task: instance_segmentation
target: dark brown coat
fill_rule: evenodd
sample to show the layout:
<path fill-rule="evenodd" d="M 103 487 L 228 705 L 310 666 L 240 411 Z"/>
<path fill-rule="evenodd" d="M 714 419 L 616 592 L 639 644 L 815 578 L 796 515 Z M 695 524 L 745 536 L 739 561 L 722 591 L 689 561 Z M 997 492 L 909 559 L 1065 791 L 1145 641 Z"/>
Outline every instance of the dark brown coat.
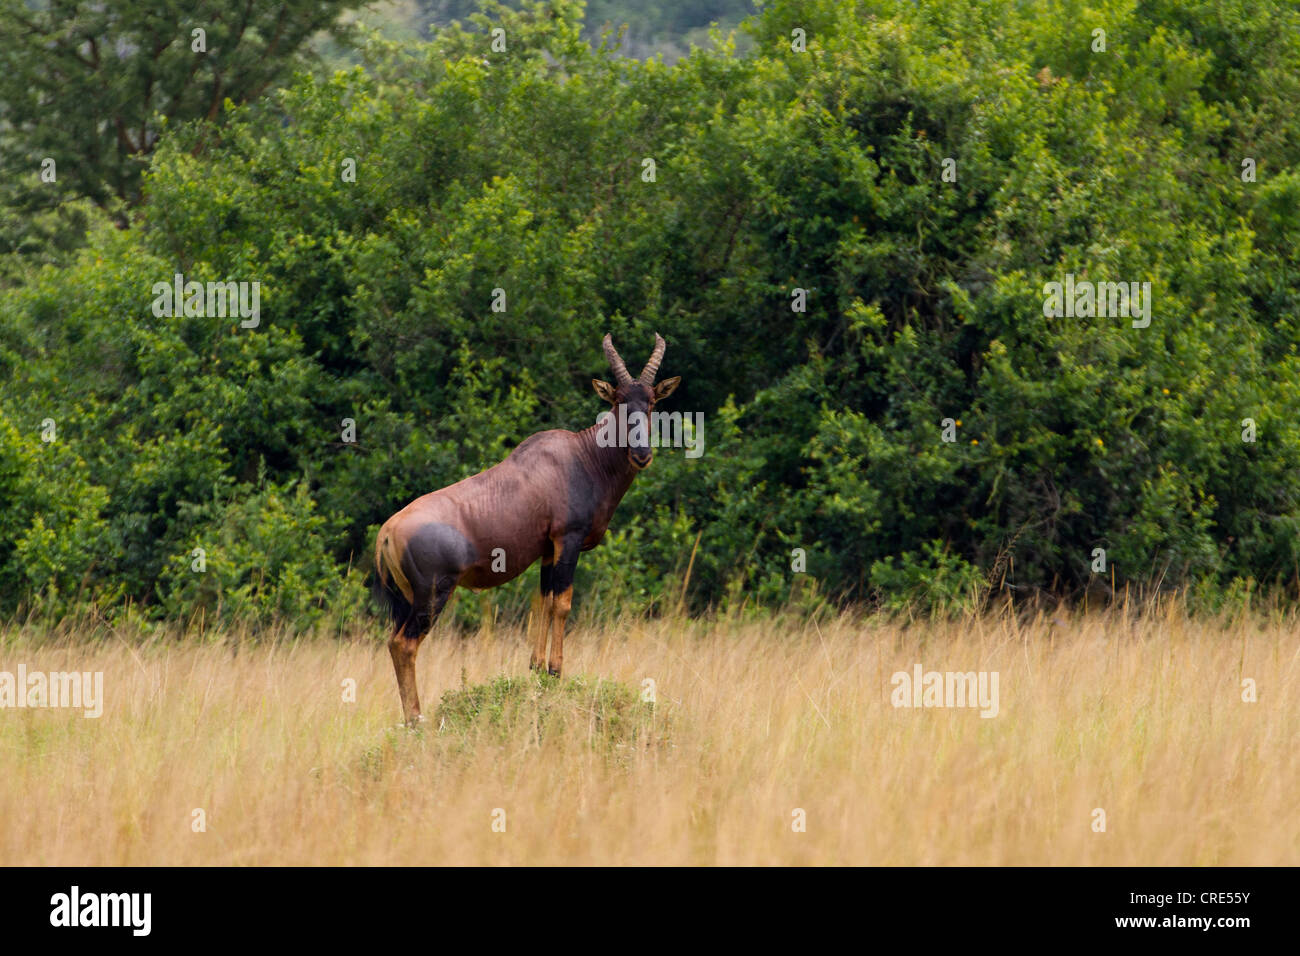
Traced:
<path fill-rule="evenodd" d="M 601 447 L 597 442 L 597 424 L 582 431 L 548 430 L 531 436 L 514 449 L 504 461 L 464 480 L 416 499 L 385 522 L 377 535 L 375 559 L 378 583 L 392 610 L 394 631 L 389 644 L 407 721 L 421 719 L 413 669 L 418 647 L 457 586 L 478 590 L 507 583 L 541 558 L 541 619 L 535 632 L 531 667 L 561 674 L 564 627 L 571 606 L 573 579 L 579 553 L 598 546 L 616 509 L 637 473 L 649 465 L 653 453 L 649 446 Z M 618 384 L 593 380 L 594 390 L 613 405 L 649 414 L 656 402 L 675 390 L 680 378 L 653 383 L 665 347 L 661 337 L 640 379 L 633 381 L 607 336 L 604 345 Z"/>

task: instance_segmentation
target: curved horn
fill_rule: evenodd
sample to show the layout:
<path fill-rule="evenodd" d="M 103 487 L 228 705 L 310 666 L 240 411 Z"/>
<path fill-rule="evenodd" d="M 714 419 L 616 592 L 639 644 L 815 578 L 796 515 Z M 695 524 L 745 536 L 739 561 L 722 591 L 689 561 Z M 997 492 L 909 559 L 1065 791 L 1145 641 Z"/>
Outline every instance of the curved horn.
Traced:
<path fill-rule="evenodd" d="M 653 385 L 666 348 L 666 342 L 657 332 L 655 336 L 656 342 L 651 357 L 643 369 L 639 379 L 640 383 L 648 386 Z"/>
<path fill-rule="evenodd" d="M 633 380 L 631 376 L 613 344 L 611 335 L 607 333 L 603 340 L 603 345 L 605 353 L 618 385 L 630 384 Z"/>

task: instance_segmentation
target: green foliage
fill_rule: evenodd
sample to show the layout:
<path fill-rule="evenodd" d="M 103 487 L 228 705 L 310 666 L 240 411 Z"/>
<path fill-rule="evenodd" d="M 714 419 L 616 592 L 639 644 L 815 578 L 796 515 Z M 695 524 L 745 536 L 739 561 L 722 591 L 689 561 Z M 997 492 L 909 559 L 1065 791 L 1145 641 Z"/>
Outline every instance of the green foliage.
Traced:
<path fill-rule="evenodd" d="M 236 488 L 228 501 L 181 506 L 182 518 L 192 529 L 193 551 L 175 556 L 158 584 L 164 610 L 173 616 L 217 620 L 223 617 L 264 625 L 287 619 L 309 627 L 328 615 L 332 624 L 343 626 L 365 599 L 359 572 L 341 579 L 328 551 L 328 520 L 318 513 L 305 484 L 281 487 L 269 483 L 258 489 Z"/>
<path fill-rule="evenodd" d="M 111 550 L 110 526 L 103 515 L 110 500 L 106 489 L 91 482 L 87 463 L 63 443 L 42 440 L 41 426 L 20 430 L 0 407 L 0 500 L 6 504 L 0 515 L 0 594 L 27 596 L 29 613 L 52 621 L 99 602 L 111 603 L 122 596 L 123 587 L 100 570 Z"/>
<path fill-rule="evenodd" d="M 755 11 L 756 4 L 748 0 L 586 0 L 583 37 L 593 44 L 616 41 L 621 54 L 642 59 L 660 55 L 670 62 L 688 51 L 692 45 L 707 46 L 709 26 L 716 23 L 725 29 L 733 28 Z M 469 24 L 480 10 L 518 9 L 527 3 L 514 0 L 499 5 L 481 0 L 419 0 L 408 5 L 399 4 L 388 10 L 375 11 L 374 19 L 391 29 L 395 23 L 407 24 L 431 36 L 447 25 L 458 22 Z"/>
<path fill-rule="evenodd" d="M 317 31 L 333 29 L 340 12 L 360 5 L 361 0 L 253 2 L 150 0 L 110 4 L 81 2 L 33 3 L 28 0 L 0 0 L 0 180 L 31 184 L 10 200 L 31 208 L 50 208 L 70 196 L 84 197 L 126 221 L 122 207 L 138 204 L 140 173 L 168 123 L 217 118 L 225 102 L 240 103 L 256 99 L 302 64 L 303 46 Z M 53 158 L 58 178 L 52 183 L 37 179 L 42 160 Z"/>
<path fill-rule="evenodd" d="M 704 457 L 664 448 L 621 505 L 605 543 L 578 564 L 580 613 L 752 605 L 814 607 L 823 599 L 961 610 L 993 588 L 1063 598 L 1122 588 L 1260 589 L 1296 598 L 1300 581 L 1300 408 L 1299 103 L 1300 52 L 1295 9 L 1277 1 L 1248 16 L 1239 0 L 1045 7 L 1008 0 L 937 2 L 774 1 L 744 27 L 749 56 L 727 37 L 674 63 L 632 61 L 586 43 L 580 4 L 559 1 L 492 11 L 414 45 L 369 36 L 355 69 L 297 77 L 286 89 L 228 110 L 222 123 L 169 124 L 152 157 L 138 227 L 123 232 L 92 219 L 84 251 L 23 261 L 0 280 L 0 402 L 8 427 L 1 473 L 0 612 L 66 601 L 135 602 L 146 614 L 316 618 L 352 600 L 376 525 L 413 498 L 492 465 L 535 430 L 587 427 L 601 408 L 589 380 L 608 376 L 598 342 L 607 331 L 636 365 L 659 330 L 670 342 L 662 372 L 685 380 L 664 409 L 704 413 Z M 261 282 L 262 322 L 152 315 L 152 286 L 180 271 L 189 279 Z M 1045 285 L 1076 279 L 1152 283 L 1152 319 L 1046 317 Z M 210 580 L 193 577 L 187 555 L 209 540 Z M 60 423 L 53 450 L 35 446 L 43 419 Z M 521 615 L 533 575 L 505 597 Z M 493 53 L 488 28 L 505 26 L 508 51 Z M 1258 182 L 1242 180 L 1242 157 L 1257 160 Z M 472 626 L 480 609 L 463 601 L 456 619 Z M 807 31 L 807 52 L 791 50 L 792 27 Z M 356 442 L 341 440 L 344 418 L 356 422 Z M 1106 30 L 1107 50 L 1093 51 L 1093 29 Z"/>
<path fill-rule="evenodd" d="M 883 606 L 895 611 L 918 607 L 927 607 L 938 612 L 969 612 L 979 610 L 988 587 L 984 574 L 957 555 L 950 553 L 943 541 L 933 541 L 925 544 L 919 553 L 906 552 L 897 557 L 874 562 L 870 570 L 870 583 L 884 595 Z"/>

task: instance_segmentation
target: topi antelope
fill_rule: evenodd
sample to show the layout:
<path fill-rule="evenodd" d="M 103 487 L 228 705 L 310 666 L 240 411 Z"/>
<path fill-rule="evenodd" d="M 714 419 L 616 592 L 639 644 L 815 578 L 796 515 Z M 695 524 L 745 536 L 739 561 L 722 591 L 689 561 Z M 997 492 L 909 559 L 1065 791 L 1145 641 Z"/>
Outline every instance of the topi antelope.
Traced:
<path fill-rule="evenodd" d="M 387 520 L 377 534 L 375 560 L 379 586 L 392 611 L 394 630 L 389 643 L 405 719 L 409 725 L 421 720 L 415 673 L 417 650 L 457 585 L 478 591 L 513 580 L 540 558 L 541 614 L 534 633 L 530 667 L 559 676 L 562 670 L 564 629 L 571 605 L 574 575 L 579 553 L 597 547 L 633 478 L 653 460 L 647 429 L 632 429 L 626 447 L 603 447 L 597 440 L 598 424 L 582 431 L 546 430 L 524 440 L 499 464 L 438 491 L 420 497 Z M 639 378 L 633 379 L 607 334 L 602 343 L 617 384 L 593 379 L 594 391 L 616 410 L 623 404 L 629 417 L 639 411 L 648 418 L 656 403 L 676 390 L 680 376 L 654 384 L 667 344 L 657 333 L 654 349 Z"/>

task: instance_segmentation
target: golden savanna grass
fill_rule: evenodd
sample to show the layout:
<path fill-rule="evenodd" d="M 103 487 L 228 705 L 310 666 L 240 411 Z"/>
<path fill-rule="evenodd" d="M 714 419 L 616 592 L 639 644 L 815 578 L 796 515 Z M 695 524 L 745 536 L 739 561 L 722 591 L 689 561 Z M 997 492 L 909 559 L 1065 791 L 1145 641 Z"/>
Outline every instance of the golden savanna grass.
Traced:
<path fill-rule="evenodd" d="M 541 737 L 523 710 L 492 735 L 441 735 L 432 719 L 418 734 L 396 729 L 399 707 L 389 656 L 377 633 L 352 640 L 98 640 L 0 635 L 0 669 L 103 671 L 106 703 L 99 720 L 58 709 L 0 710 L 0 863 L 120 865 L 431 864 L 928 864 L 1248 865 L 1300 863 L 1300 783 L 1296 758 L 1300 718 L 1300 624 L 1290 618 L 1199 621 L 1172 609 L 1133 615 L 1005 617 L 906 626 L 867 616 L 806 622 L 710 620 L 631 621 L 573 630 L 566 642 L 566 671 L 640 690 L 652 678 L 657 698 L 648 734 L 604 747 L 594 717 Z M 432 716 L 443 691 L 526 673 L 528 649 L 521 630 L 499 629 L 493 636 L 432 636 L 420 651 L 419 678 L 425 714 Z M 891 707 L 891 675 L 918 663 L 928 670 L 999 672 L 1000 714 L 989 720 L 976 711 Z M 1255 680 L 1258 702 L 1242 701 L 1244 678 Z M 206 832 L 192 830 L 193 810 L 205 811 Z M 806 833 L 792 829 L 796 807 L 806 813 Z M 356 702 L 343 701 L 346 679 L 356 680 Z M 1093 832 L 1095 808 L 1105 810 L 1105 832 Z M 495 810 L 504 811 L 505 832 L 492 829 Z"/>

